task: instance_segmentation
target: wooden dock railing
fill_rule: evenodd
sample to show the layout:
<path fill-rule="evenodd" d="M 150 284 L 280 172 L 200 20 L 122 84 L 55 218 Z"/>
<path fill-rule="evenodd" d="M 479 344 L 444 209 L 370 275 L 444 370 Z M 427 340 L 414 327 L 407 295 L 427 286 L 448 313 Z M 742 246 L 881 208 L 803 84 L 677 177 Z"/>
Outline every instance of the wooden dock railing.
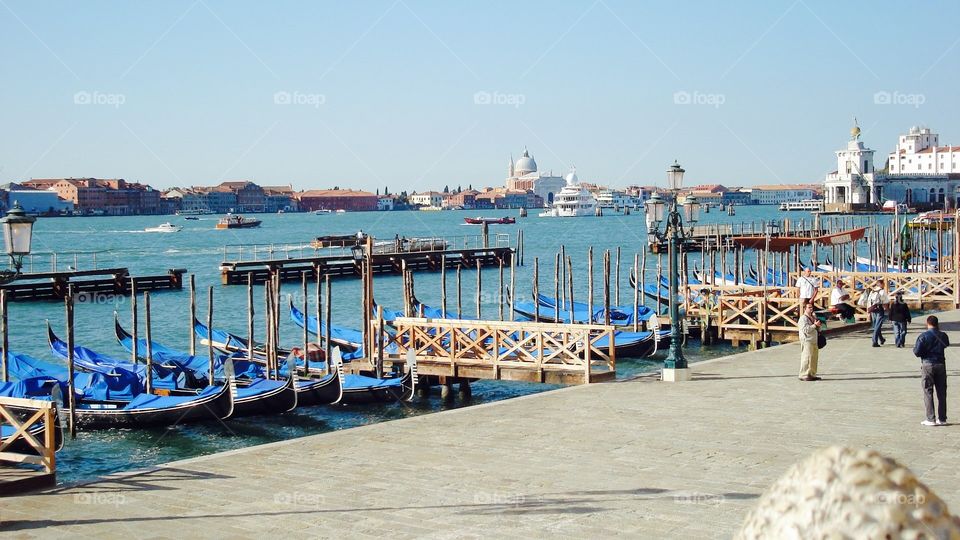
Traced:
<path fill-rule="evenodd" d="M 423 375 L 561 383 L 588 383 L 615 378 L 616 358 L 613 327 L 601 325 L 570 325 L 545 323 L 411 318 L 400 317 L 390 324 L 397 331 L 393 335 L 383 332 L 386 348 L 395 345 L 395 352 L 387 356 L 402 361 L 409 349 L 416 354 L 419 374 Z M 375 318 L 371 323 L 372 335 L 381 335 L 379 323 Z"/>
<path fill-rule="evenodd" d="M 56 451 L 57 409 L 55 403 L 51 401 L 17 398 L 1 397 L 0 402 L 0 425 L 11 425 L 15 432 L 0 443 L 0 462 L 27 463 L 42 466 L 46 473 L 55 473 L 56 465 Z M 8 449 L 18 441 L 22 441 L 33 451 L 30 453 L 13 452 Z M 43 427 L 43 441 L 39 440 L 30 432 L 32 427 L 42 423 Z M 38 409 L 31 414 L 24 415 L 18 412 L 18 408 Z"/>

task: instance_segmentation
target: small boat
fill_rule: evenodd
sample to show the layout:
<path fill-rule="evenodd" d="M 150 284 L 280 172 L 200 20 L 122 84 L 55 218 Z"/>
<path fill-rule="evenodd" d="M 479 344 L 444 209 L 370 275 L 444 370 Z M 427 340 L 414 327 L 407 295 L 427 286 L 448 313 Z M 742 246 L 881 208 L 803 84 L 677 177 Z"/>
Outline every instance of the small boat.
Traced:
<path fill-rule="evenodd" d="M 239 215 L 227 214 L 226 216 L 220 219 L 216 225 L 216 229 L 227 229 L 252 228 L 259 227 L 262 221 L 252 218 L 247 218 Z"/>
<path fill-rule="evenodd" d="M 349 351 L 358 351 L 362 349 L 363 339 L 363 333 L 359 330 L 331 325 L 330 330 L 330 339 L 331 345 L 337 346 Z M 319 329 L 321 338 L 326 338 L 326 325 L 318 322 L 317 318 L 312 316 L 305 316 L 304 313 L 293 304 L 292 299 L 288 299 L 291 319 L 298 327 L 303 328 L 305 319 L 307 322 L 307 329 L 310 334 L 317 335 Z"/>
<path fill-rule="evenodd" d="M 884 212 L 904 214 L 910 213 L 910 210 L 908 206 L 895 200 L 886 200 L 882 206 L 880 211 Z"/>
<path fill-rule="evenodd" d="M 193 216 L 185 216 L 184 219 L 187 220 L 191 220 L 198 221 L 199 219 L 199 217 Z"/>
<path fill-rule="evenodd" d="M 822 211 L 824 207 L 824 201 L 821 199 L 806 199 L 799 201 L 794 201 L 782 202 L 779 206 L 779 211 L 810 211 L 815 212 Z"/>
<path fill-rule="evenodd" d="M 331 214 L 334 212 L 332 210 L 326 209 L 318 209 L 313 213 L 316 215 L 326 215 Z"/>
<path fill-rule="evenodd" d="M 207 208 L 195 208 L 193 209 L 180 210 L 176 212 L 176 215 L 183 216 L 210 215 L 215 212 Z"/>
<path fill-rule="evenodd" d="M 345 209 L 337 209 L 335 213 L 339 214 L 343 214 L 347 212 Z"/>
<path fill-rule="evenodd" d="M 935 211 L 921 213 L 907 223 L 909 227 L 930 230 L 948 230 L 953 228 L 956 218 L 955 214 L 951 212 Z"/>
<path fill-rule="evenodd" d="M 464 219 L 465 223 L 477 225 L 482 224 L 513 224 L 517 221 L 512 217 L 505 216 L 500 218 L 486 217 L 465 217 Z"/>
<path fill-rule="evenodd" d="M 317 249 L 341 247 L 351 247 L 357 245 L 365 245 L 368 235 L 364 233 L 358 234 L 327 235 L 314 238 L 309 244 L 313 249 Z"/>
<path fill-rule="evenodd" d="M 73 380 L 76 394 L 76 421 L 78 427 L 94 429 L 122 427 L 136 428 L 175 425 L 187 422 L 226 419 L 233 414 L 233 390 L 236 384 L 231 373 L 226 384 L 209 386 L 190 395 L 176 395 L 150 394 L 145 392 L 140 377 L 132 372 L 117 368 L 109 375 L 98 373 L 76 373 Z M 69 392 L 67 368 L 48 364 L 12 351 L 8 355 L 8 371 L 23 383 L 21 395 L 14 396 L 42 400 L 52 400 L 51 393 L 56 394 L 57 387 L 61 395 Z M 24 407 L 25 411 L 38 410 Z"/>
<path fill-rule="evenodd" d="M 174 225 L 170 222 L 166 222 L 158 226 L 145 228 L 145 232 L 168 233 L 174 233 L 178 232 L 182 230 L 182 226 Z"/>

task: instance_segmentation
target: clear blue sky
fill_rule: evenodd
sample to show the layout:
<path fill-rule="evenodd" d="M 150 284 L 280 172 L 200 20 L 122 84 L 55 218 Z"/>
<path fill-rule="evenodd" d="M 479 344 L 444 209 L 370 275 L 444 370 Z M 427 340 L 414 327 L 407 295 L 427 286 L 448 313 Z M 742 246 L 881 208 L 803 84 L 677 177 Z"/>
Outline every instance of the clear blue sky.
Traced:
<path fill-rule="evenodd" d="M 878 151 L 880 167 L 901 132 L 918 123 L 939 131 L 942 143 L 960 144 L 957 104 L 960 2 L 754 2 L 743 8 L 724 2 L 636 2 L 608 0 L 577 2 L 427 2 L 412 0 L 353 2 L 231 2 L 210 0 L 150 2 L 44 2 L 0 0 L 0 126 L 0 180 L 72 176 L 121 177 L 164 187 L 241 179 L 306 188 L 340 186 L 373 190 L 388 185 L 392 191 L 503 183 L 509 156 L 528 146 L 542 168 L 562 172 L 575 163 L 581 179 L 615 185 L 664 183 L 664 171 L 675 158 L 688 170 L 687 182 L 737 184 L 819 182 L 834 166 L 833 152 L 846 142 L 854 115 L 859 119 L 866 143 Z M 887 92 L 892 104 L 875 103 L 876 92 Z"/>

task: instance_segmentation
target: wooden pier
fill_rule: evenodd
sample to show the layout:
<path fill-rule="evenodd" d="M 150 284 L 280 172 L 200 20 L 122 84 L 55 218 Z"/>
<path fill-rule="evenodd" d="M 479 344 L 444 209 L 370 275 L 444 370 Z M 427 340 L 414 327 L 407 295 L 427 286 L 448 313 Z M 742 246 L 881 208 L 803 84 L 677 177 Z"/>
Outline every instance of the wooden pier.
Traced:
<path fill-rule="evenodd" d="M 16 281 L 6 285 L 0 286 L 0 290 L 6 291 L 8 299 L 14 301 L 60 300 L 65 298 L 71 285 L 80 300 L 96 298 L 100 295 L 110 295 L 125 296 L 131 294 L 131 282 L 138 292 L 160 290 L 182 290 L 185 269 L 170 269 L 164 274 L 144 276 L 131 276 L 128 268 L 106 268 L 102 269 L 55 271 L 21 274 Z"/>
<path fill-rule="evenodd" d="M 224 259 L 220 266 L 222 285 L 247 285 L 249 276 L 257 284 L 268 282 L 276 274 L 282 282 L 299 281 L 306 275 L 309 280 L 321 276 L 362 278 L 364 264 L 354 256 L 349 245 L 330 248 L 311 247 L 310 241 L 292 244 L 248 245 L 224 246 Z M 371 243 L 373 247 L 368 250 L 371 274 L 402 274 L 404 268 L 416 271 L 438 271 L 442 268 L 468 268 L 509 265 L 518 252 L 511 244 L 509 234 L 453 237 L 438 237 L 396 240 Z"/>
<path fill-rule="evenodd" d="M 762 236 L 766 234 L 769 225 L 774 225 L 774 230 L 770 235 L 772 239 L 781 236 L 789 236 L 816 237 L 827 233 L 827 229 L 814 221 L 784 219 L 758 222 L 740 222 L 697 225 L 692 228 L 692 233 L 687 239 L 684 246 L 684 252 L 702 252 L 731 247 L 731 238 L 741 236 Z M 661 240 L 651 236 L 648 242 L 649 251 L 654 254 L 667 253 L 668 247 L 666 240 Z"/>
<path fill-rule="evenodd" d="M 56 472 L 57 426 L 57 410 L 54 402 L 49 401 L 4 397 L 0 397 L 0 425 L 13 427 L 13 435 L 0 441 L 0 497 L 14 495 L 25 492 L 54 486 L 56 482 Z M 39 438 L 30 432 L 38 425 L 43 427 L 43 437 Z M 21 408 L 28 408 L 37 412 L 24 415 Z M 20 449 L 14 450 L 15 445 L 19 445 Z"/>
<path fill-rule="evenodd" d="M 584 384 L 613 380 L 616 375 L 616 358 L 613 326 L 576 324 L 559 324 L 524 322 L 413 318 L 401 317 L 390 323 L 396 333 L 387 333 L 384 325 L 376 319 L 370 321 L 373 336 L 384 335 L 384 347 L 395 346 L 395 353 L 383 354 L 382 365 L 406 365 L 406 356 L 410 350 L 416 355 L 418 375 L 470 380 L 475 379 L 504 380 L 558 384 Z"/>

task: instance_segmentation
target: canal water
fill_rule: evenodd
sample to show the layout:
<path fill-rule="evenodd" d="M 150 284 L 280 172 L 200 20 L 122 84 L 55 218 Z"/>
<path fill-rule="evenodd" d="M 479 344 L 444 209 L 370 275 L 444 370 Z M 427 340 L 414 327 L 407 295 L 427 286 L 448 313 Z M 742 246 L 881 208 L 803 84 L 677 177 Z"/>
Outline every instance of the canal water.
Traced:
<path fill-rule="evenodd" d="M 255 216 L 264 222 L 259 229 L 215 231 L 216 216 L 201 216 L 199 220 L 162 216 L 42 218 L 35 225 L 33 252 L 56 252 L 58 269 L 91 267 L 94 251 L 98 268 L 125 267 L 137 275 L 161 273 L 180 267 L 197 276 L 199 313 L 206 314 L 206 287 L 214 286 L 215 326 L 246 334 L 246 287 L 220 285 L 219 263 L 223 260 L 224 245 L 303 243 L 321 235 L 369 233 L 378 238 L 477 235 L 480 227 L 463 224 L 464 216 L 517 215 L 514 211 L 374 212 L 321 215 L 293 213 Z M 58 481 L 76 482 L 107 474 L 220 451 L 352 427 L 473 404 L 484 403 L 549 390 L 555 386 L 508 382 L 476 382 L 471 402 L 445 404 L 436 396 L 402 404 L 302 408 L 283 415 L 177 426 L 167 429 L 80 432 L 58 455 Z M 554 257 L 562 244 L 573 258 L 576 298 L 586 299 L 587 248 L 594 247 L 597 300 L 601 301 L 603 250 L 622 248 L 621 303 L 630 304 L 634 295 L 627 279 L 634 255 L 645 248 L 646 231 L 642 211 L 631 215 L 573 218 L 517 218 L 517 224 L 490 226 L 491 236 L 502 231 L 514 242 L 519 228 L 525 232 L 525 265 L 517 268 L 517 297 L 530 297 L 533 259 L 540 258 L 541 292 L 552 294 Z M 116 310 L 125 326 L 130 327 L 130 299 L 123 297 L 101 296 L 82 298 L 76 309 L 76 343 L 124 359 L 127 354 L 116 341 L 111 320 Z M 52 362 L 61 362 L 50 353 L 46 341 L 44 320 L 62 334 L 65 328 L 63 303 L 57 302 L 11 303 L 10 330 L 11 350 Z M 190 328 L 187 287 L 182 291 L 152 294 L 152 330 L 155 341 L 187 351 Z M 360 280 L 342 279 L 333 281 L 333 324 L 360 328 Z M 701 218 L 703 223 L 809 217 L 809 213 L 779 213 L 774 206 L 737 207 L 737 217 L 729 217 L 715 209 Z M 375 300 L 389 307 L 402 307 L 400 276 L 375 276 Z M 486 317 L 497 318 L 498 268 L 483 269 L 482 313 Z M 416 293 L 425 304 L 440 305 L 440 273 L 416 273 Z M 617 358 L 618 377 L 624 378 L 657 369 L 658 361 Z M 462 272 L 464 314 L 476 314 L 476 270 Z M 693 362 L 732 353 L 728 345 L 702 349 L 695 343 L 685 351 Z M 281 320 L 281 341 L 296 346 L 303 334 L 285 315 Z M 184 229 L 174 234 L 143 232 L 169 219 Z M 447 274 L 449 309 L 455 309 L 455 271 Z M 46 270 L 50 257 L 39 254 L 32 259 L 35 271 Z M 655 258 L 647 262 L 648 283 L 656 277 Z M 284 295 L 299 293 L 300 283 L 284 284 Z M 258 320 L 256 334 L 263 336 L 263 322 Z M 258 286 L 254 297 L 262 300 L 262 288 Z"/>

